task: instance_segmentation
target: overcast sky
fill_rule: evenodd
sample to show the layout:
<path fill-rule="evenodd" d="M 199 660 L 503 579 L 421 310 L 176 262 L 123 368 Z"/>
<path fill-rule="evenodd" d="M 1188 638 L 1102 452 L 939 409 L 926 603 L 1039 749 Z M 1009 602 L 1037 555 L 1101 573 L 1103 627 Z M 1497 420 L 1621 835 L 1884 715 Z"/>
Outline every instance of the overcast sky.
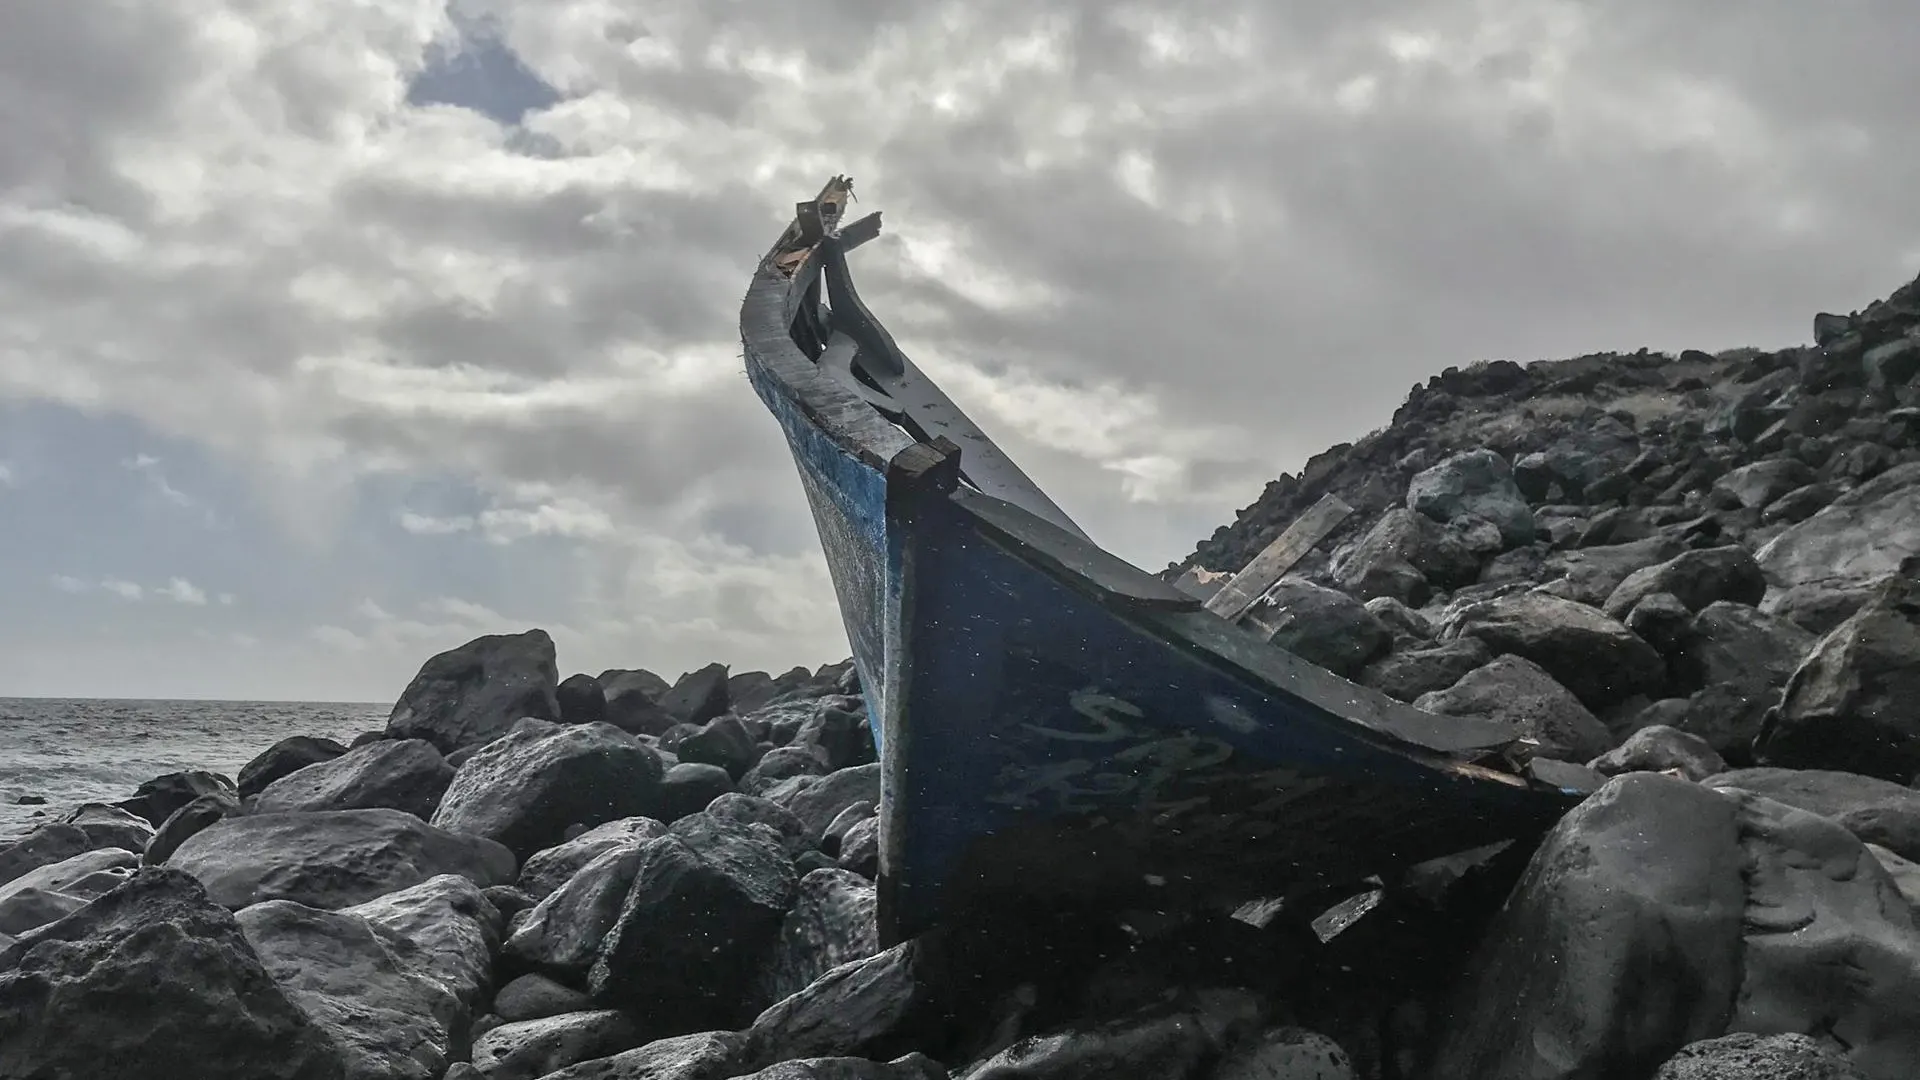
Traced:
<path fill-rule="evenodd" d="M 563 672 L 643 665 L 670 677 L 715 658 L 745 670 L 837 661 L 848 652 L 793 466 L 742 372 L 735 317 L 752 268 L 799 200 L 842 171 L 887 231 L 853 258 L 867 298 L 905 348 L 1100 542 L 1149 570 L 1183 556 L 1277 474 L 1384 423 L 1411 385 L 1448 365 L 1624 349 L 1800 344 L 1817 309 L 1857 309 L 1920 271 L 1920 12 L 1907 0 L 1569 3 L 1533 0 L 1314 3 L 774 0 L 384 0 L 314 5 L 265 0 L 0 3 L 0 694 L 391 700 L 427 656 L 480 633 L 548 628 Z"/>

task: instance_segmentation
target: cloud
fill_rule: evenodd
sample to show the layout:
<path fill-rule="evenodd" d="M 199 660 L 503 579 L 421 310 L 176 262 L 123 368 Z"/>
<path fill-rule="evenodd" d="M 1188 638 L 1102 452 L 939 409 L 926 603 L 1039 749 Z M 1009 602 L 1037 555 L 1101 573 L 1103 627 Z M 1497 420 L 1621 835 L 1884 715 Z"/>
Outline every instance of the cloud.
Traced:
<path fill-rule="evenodd" d="M 5 460 L 0 460 L 0 488 L 10 488 L 18 486 L 20 481 L 13 466 Z"/>
<path fill-rule="evenodd" d="M 184 578 L 175 577 L 168 580 L 167 586 L 154 590 L 156 594 L 179 603 L 197 606 L 205 606 L 208 601 L 207 593 Z"/>
<path fill-rule="evenodd" d="M 481 622 L 413 603 L 436 592 L 549 626 L 581 663 L 787 665 L 845 656 L 830 587 L 785 447 L 742 377 L 734 318 L 752 266 L 799 199 L 842 170 L 889 224 L 854 260 L 864 294 L 906 349 L 1080 522 L 1122 556 L 1151 567 L 1181 556 L 1279 472 L 1385 421 L 1416 379 L 1476 359 L 1805 341 L 1812 311 L 1856 309 L 1918 270 L 1920 148 L 1907 135 L 1920 21 L 1888 0 L 1829 10 L 1762 0 L 1727 11 L 1668 4 L 1459 0 L 1294 7 L 1200 0 L 1172 9 L 1125 3 L 707 4 L 684 0 L 462 0 L 412 0 L 311 10 L 210 0 L 112 11 L 80 3 L 0 6 L 0 94 L 12 123 L 0 166 L 0 397 L 135 421 L 154 447 L 186 443 L 235 483 L 219 490 L 173 451 L 128 457 L 159 503 L 221 524 L 258 508 L 301 550 L 259 577 L 314 576 L 319 601 L 247 629 L 341 693 L 375 694 L 369 662 L 312 649 L 317 626 L 339 647 L 442 649 Z M 424 476 L 471 488 L 472 501 L 436 504 L 407 487 Z M 371 623 L 330 604 L 367 593 L 397 616 Z M 513 559 L 514 573 L 454 571 L 474 550 Z M 142 568 L 137 581 L 165 580 L 173 562 Z M 380 639 L 374 625 L 428 628 Z"/>
<path fill-rule="evenodd" d="M 207 606 L 208 597 L 205 591 L 184 578 L 176 576 L 159 586 L 145 586 L 119 578 L 107 578 L 96 580 L 86 580 L 67 575 L 55 575 L 49 580 L 55 589 L 67 594 L 104 593 L 126 601 L 137 602 L 148 598 L 162 599 L 189 606 Z M 222 593 L 219 601 L 223 604 L 232 604 L 232 594 Z"/>

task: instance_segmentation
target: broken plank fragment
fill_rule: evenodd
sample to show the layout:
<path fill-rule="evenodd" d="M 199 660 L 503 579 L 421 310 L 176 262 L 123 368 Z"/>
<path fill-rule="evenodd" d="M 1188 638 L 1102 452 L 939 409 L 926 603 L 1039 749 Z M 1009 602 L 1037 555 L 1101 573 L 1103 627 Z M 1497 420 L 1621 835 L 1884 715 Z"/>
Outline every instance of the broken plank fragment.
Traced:
<path fill-rule="evenodd" d="M 1328 493 L 1291 524 L 1205 604 L 1206 610 L 1236 623 L 1275 583 L 1354 511 L 1337 496 Z"/>

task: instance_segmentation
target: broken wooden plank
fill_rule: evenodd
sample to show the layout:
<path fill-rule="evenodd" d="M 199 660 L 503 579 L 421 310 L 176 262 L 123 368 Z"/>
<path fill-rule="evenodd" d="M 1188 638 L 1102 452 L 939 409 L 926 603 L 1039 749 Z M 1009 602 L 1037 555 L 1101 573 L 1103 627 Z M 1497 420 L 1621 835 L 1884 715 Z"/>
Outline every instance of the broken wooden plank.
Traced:
<path fill-rule="evenodd" d="M 1327 494 L 1292 523 L 1205 604 L 1206 610 L 1235 623 L 1285 574 L 1354 511 L 1334 494 Z"/>

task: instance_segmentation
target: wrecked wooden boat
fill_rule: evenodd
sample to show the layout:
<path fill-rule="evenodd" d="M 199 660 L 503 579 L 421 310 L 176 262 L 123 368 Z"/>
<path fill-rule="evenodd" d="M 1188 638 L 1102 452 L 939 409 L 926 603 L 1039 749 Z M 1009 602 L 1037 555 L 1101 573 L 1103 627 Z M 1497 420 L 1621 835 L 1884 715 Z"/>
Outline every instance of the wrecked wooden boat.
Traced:
<path fill-rule="evenodd" d="M 1252 565 L 1207 602 L 1102 550 L 916 367 L 863 303 L 848 272 L 848 253 L 879 234 L 877 213 L 844 224 L 852 182 L 836 176 L 796 217 L 759 265 L 740 313 L 745 362 L 752 384 L 783 430 L 809 501 L 863 685 L 882 764 L 880 911 L 882 937 L 896 941 L 977 905 L 1024 901 L 1156 909 L 1310 896 L 1452 852 L 1542 832 L 1579 798 L 1579 791 L 1497 766 L 1518 735 L 1506 723 L 1431 716 L 1326 672 L 1274 646 L 1241 619 L 1277 572 Z"/>

